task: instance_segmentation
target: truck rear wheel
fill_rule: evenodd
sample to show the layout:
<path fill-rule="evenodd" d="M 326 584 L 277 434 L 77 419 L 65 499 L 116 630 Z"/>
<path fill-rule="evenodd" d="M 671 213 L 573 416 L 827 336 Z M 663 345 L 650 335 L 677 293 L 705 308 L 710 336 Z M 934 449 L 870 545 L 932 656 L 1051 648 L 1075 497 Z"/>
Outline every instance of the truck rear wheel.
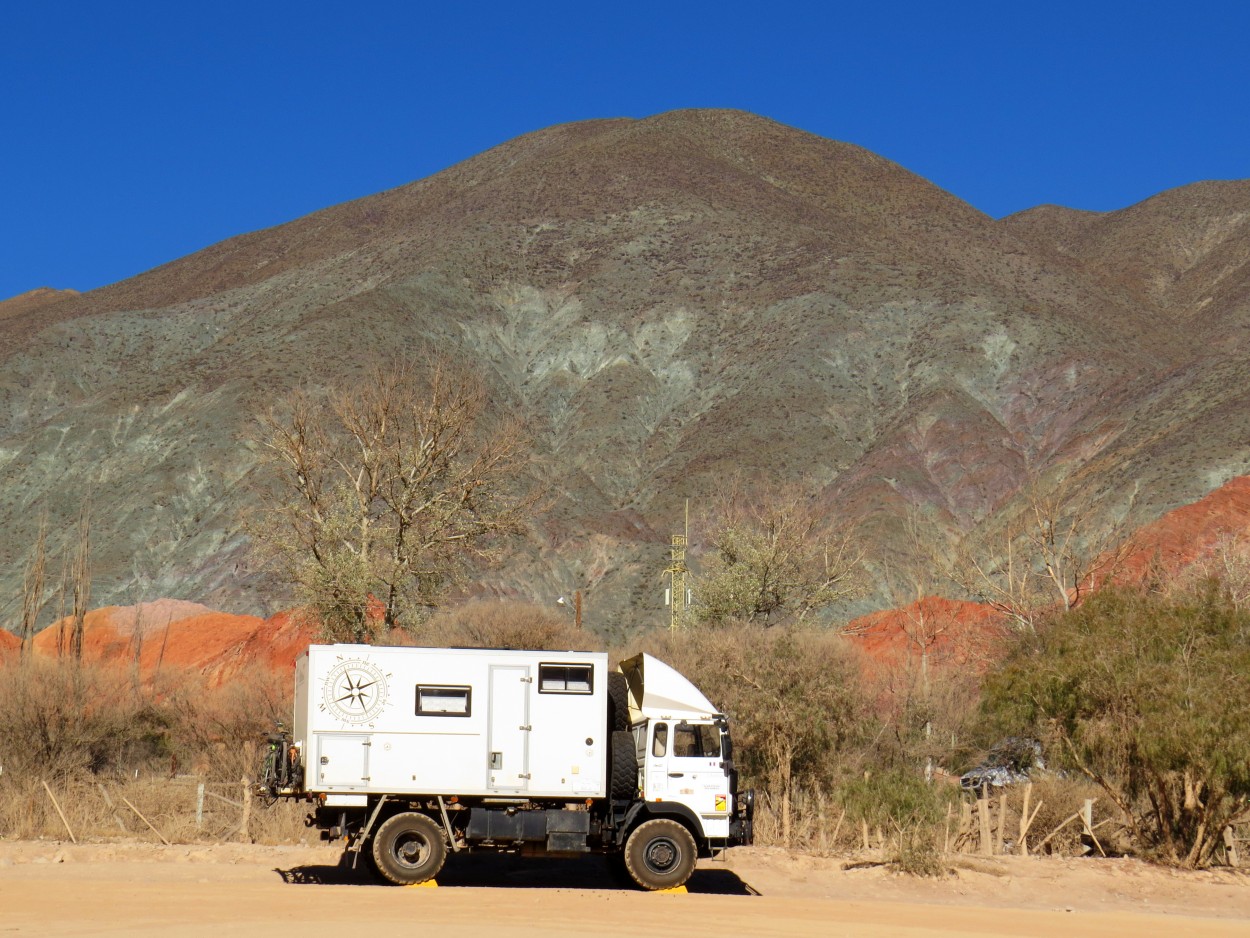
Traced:
<path fill-rule="evenodd" d="M 412 885 L 430 880 L 440 871 L 445 861 L 447 849 L 443 831 L 436 822 L 427 816 L 416 812 L 404 812 L 393 816 L 383 823 L 372 838 L 371 855 L 375 867 L 384 878 L 398 885 Z"/>
<path fill-rule="evenodd" d="M 624 857 L 627 870 L 637 884 L 647 890 L 671 889 L 685 884 L 694 871 L 697 855 L 695 842 L 687 828 L 677 821 L 661 818 L 644 822 L 632 832 L 625 845 Z"/>

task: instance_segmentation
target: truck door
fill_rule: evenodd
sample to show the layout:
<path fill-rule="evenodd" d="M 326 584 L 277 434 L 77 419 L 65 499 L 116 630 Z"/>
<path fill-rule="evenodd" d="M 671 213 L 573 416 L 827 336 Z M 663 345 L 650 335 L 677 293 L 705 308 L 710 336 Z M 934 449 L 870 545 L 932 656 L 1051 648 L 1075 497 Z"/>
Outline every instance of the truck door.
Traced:
<path fill-rule="evenodd" d="M 529 666 L 491 666 L 488 726 L 488 789 L 502 791 L 522 791 L 527 789 L 530 775 L 528 767 L 528 742 L 530 737 L 529 714 L 529 693 L 532 682 Z"/>
<path fill-rule="evenodd" d="M 700 816 L 728 813 L 729 786 L 722 755 L 719 729 L 715 724 L 682 722 L 669 723 L 662 735 L 658 723 L 648 763 L 648 781 L 655 780 L 654 790 L 665 800 L 683 803 Z M 657 756 L 663 736 L 666 737 L 663 756 Z"/>

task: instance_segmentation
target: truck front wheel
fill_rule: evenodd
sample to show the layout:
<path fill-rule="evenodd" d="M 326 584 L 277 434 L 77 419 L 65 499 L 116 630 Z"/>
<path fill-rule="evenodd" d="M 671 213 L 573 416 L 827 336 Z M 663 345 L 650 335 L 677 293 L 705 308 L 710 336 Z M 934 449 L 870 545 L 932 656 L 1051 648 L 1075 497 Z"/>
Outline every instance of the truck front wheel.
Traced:
<path fill-rule="evenodd" d="M 630 875 L 637 884 L 648 891 L 676 888 L 686 883 L 694 871 L 697 855 L 695 842 L 687 828 L 677 821 L 661 818 L 644 822 L 630 834 L 625 846 L 625 865 Z"/>
<path fill-rule="evenodd" d="M 447 849 L 443 831 L 430 817 L 416 812 L 405 812 L 393 816 L 384 822 L 373 837 L 371 855 L 378 872 L 386 879 L 398 885 L 412 885 L 430 880 L 439 872 L 445 861 Z"/>

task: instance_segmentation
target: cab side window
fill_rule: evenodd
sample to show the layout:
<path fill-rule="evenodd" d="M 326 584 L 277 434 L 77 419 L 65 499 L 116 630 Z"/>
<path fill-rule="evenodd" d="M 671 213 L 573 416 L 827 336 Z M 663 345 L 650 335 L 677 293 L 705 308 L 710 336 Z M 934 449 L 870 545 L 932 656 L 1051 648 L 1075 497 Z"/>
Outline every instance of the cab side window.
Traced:
<path fill-rule="evenodd" d="M 652 747 L 652 755 L 656 757 L 661 757 L 665 756 L 667 752 L 668 732 L 668 725 L 665 723 L 659 723 L 655 726 L 655 730 Z"/>
<path fill-rule="evenodd" d="M 720 736 L 718 728 L 712 725 L 679 725 L 675 729 L 673 748 L 675 756 L 682 757 L 709 758 L 721 758 Z"/>

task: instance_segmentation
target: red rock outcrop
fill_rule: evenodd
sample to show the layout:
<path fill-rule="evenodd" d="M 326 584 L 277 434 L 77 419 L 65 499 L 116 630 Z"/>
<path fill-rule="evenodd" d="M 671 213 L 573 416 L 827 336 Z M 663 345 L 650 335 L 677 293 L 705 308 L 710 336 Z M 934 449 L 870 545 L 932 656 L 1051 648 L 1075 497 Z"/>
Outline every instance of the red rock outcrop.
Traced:
<path fill-rule="evenodd" d="M 855 619 L 848 625 L 847 633 L 855 644 L 873 661 L 884 666 L 892 666 L 909 659 L 917 661 L 924 655 L 931 667 L 981 670 L 999 655 L 1008 631 L 1003 617 L 989 606 L 980 603 L 929 596 L 905 607 L 880 611 Z"/>
<path fill-rule="evenodd" d="M 160 600 L 126 607 L 106 607 L 88 612 L 84 623 L 83 656 L 86 661 L 137 663 L 141 674 L 152 675 L 164 669 L 199 671 L 211 685 L 219 685 L 257 665 L 277 672 L 291 669 L 298 654 L 313 640 L 314 630 L 287 612 L 269 618 L 216 612 L 198 604 L 173 600 Z M 33 645 L 37 654 L 50 656 L 68 653 L 73 623 L 67 617 L 36 634 Z"/>
<path fill-rule="evenodd" d="M 1180 575 L 1225 546 L 1244 555 L 1250 555 L 1250 494 L 1250 475 L 1233 479 L 1199 500 L 1173 510 L 1136 532 L 1130 553 L 1117 572 L 1116 579 L 1122 582 L 1141 582 L 1154 576 L 1173 577 Z"/>

